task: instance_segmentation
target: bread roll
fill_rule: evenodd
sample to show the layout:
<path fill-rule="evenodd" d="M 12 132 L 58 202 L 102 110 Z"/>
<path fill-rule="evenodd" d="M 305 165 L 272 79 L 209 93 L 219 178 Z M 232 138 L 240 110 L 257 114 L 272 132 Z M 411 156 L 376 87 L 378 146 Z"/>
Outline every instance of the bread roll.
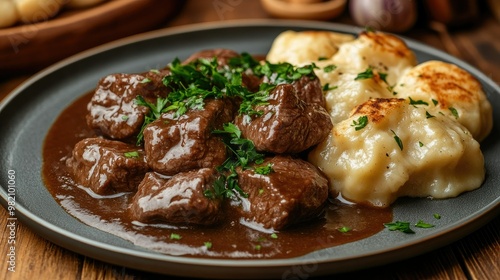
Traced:
<path fill-rule="evenodd" d="M 19 19 L 19 16 L 15 5 L 13 1 L 14 0 L 0 0 L 0 28 L 14 25 Z"/>
<path fill-rule="evenodd" d="M 25 23 L 31 23 L 45 21 L 51 18 L 56 15 L 65 4 L 66 4 L 67 0 L 14 0 L 20 20 Z"/>

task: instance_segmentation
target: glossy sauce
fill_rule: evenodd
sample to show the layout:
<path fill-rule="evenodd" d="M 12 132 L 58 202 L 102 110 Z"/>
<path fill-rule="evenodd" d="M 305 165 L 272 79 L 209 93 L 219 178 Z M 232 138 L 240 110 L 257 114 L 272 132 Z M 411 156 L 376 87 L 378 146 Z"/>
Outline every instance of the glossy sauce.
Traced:
<path fill-rule="evenodd" d="M 384 229 L 383 223 L 392 221 L 392 209 L 376 209 L 368 207 L 343 203 L 337 200 L 331 201 L 322 218 L 317 220 L 275 233 L 259 231 L 241 223 L 233 211 L 227 211 L 227 217 L 220 225 L 209 227 L 183 227 L 163 224 L 146 225 L 130 220 L 126 211 L 134 193 L 125 193 L 104 197 L 98 196 L 81 186 L 74 185 L 64 161 L 69 157 L 74 146 L 79 140 L 95 136 L 94 132 L 85 123 L 86 107 L 92 95 L 87 93 L 65 109 L 52 126 L 46 137 L 43 150 L 43 178 L 48 189 L 58 203 L 70 214 L 84 223 L 127 240 L 139 246 L 165 254 L 197 257 L 242 259 L 257 258 L 287 258 L 300 256 L 317 250 L 351 242 L 366 238 Z M 342 226 L 352 229 L 345 233 L 338 231 Z M 225 209 L 232 210 L 227 204 Z"/>

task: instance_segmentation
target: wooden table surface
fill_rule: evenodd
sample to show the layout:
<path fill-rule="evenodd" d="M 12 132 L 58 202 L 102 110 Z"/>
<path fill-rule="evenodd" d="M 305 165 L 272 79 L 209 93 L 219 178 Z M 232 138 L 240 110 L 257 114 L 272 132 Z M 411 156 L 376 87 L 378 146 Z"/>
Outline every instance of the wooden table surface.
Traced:
<path fill-rule="evenodd" d="M 359 271 L 338 275 L 339 278 L 402 279 L 500 279 L 500 215 L 488 224 L 460 240 L 429 253 L 391 264 Z M 43 239 L 19 222 L 16 229 L 16 272 L 8 272 L 8 247 L 7 212 L 2 208 L 0 212 L 0 279 L 177 279 L 172 277 L 158 275 L 113 265 L 86 257 L 57 246 Z M 436 27 L 431 28 L 426 23 L 421 21 L 409 32 L 404 35 L 445 51 L 462 59 L 481 70 L 493 80 L 500 84 L 500 24 L 489 11 L 482 6 L 482 15 L 476 23 L 469 27 L 444 31 Z M 156 28 L 165 28 L 194 23 L 251 18 L 272 18 L 262 7 L 259 1 L 247 0 L 191 0 L 186 3 L 175 17 Z M 8 95 L 10 91 L 35 73 L 26 73 L 0 79 L 0 100 Z M 332 21 L 346 23 L 352 23 L 347 12 Z"/>

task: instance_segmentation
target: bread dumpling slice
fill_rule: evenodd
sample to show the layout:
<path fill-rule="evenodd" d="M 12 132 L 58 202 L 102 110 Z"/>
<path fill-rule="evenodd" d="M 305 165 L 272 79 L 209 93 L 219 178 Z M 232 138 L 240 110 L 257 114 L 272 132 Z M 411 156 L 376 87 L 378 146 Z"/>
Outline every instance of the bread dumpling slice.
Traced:
<path fill-rule="evenodd" d="M 491 105 L 486 96 L 479 81 L 468 72 L 455 65 L 440 61 L 429 61 L 420 64 L 407 72 L 402 76 L 393 90 L 397 93 L 396 96 L 402 98 L 410 98 L 416 102 L 422 101 L 428 104 L 427 109 L 435 114 L 444 114 L 456 120 L 467 128 L 476 140 L 481 141 L 491 132 L 493 121 Z"/>
<path fill-rule="evenodd" d="M 439 114 L 431 115 L 424 106 L 413 105 L 406 99 L 388 98 L 390 99 L 372 99 L 356 107 L 349 118 L 335 125 L 328 138 L 309 153 L 308 159 L 325 173 L 329 180 L 331 197 L 339 195 L 350 201 L 380 207 L 387 207 L 399 197 L 407 196 L 416 197 L 449 198 L 480 187 L 485 177 L 484 159 L 479 144 L 465 127 L 448 117 Z"/>

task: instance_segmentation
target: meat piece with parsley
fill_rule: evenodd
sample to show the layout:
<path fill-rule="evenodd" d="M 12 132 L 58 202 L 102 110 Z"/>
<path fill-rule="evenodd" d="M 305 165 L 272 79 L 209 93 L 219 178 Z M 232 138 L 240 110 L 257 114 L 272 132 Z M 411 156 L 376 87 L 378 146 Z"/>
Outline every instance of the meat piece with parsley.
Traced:
<path fill-rule="evenodd" d="M 288 84 L 279 84 L 270 92 L 267 103 L 255 106 L 254 110 L 262 114 L 256 116 L 240 115 L 235 118 L 235 123 L 241 131 L 244 138 L 252 140 L 257 150 L 261 151 L 281 154 L 286 153 L 299 153 L 323 141 L 333 127 L 330 117 L 325 108 L 315 103 L 308 103 L 301 99 L 296 85 Z"/>
<path fill-rule="evenodd" d="M 145 223 L 156 223 L 160 222 L 174 224 L 184 224 L 209 225 L 217 223 L 221 217 L 221 199 L 205 197 L 204 193 L 207 188 L 211 187 L 215 179 L 215 170 L 207 168 L 203 168 L 196 170 L 180 173 L 170 178 L 165 177 L 153 172 L 147 173 L 144 179 L 140 184 L 137 192 L 133 198 L 130 208 L 130 215 L 133 220 Z"/>
<path fill-rule="evenodd" d="M 89 188 L 96 194 L 107 195 L 122 192 L 128 192 L 135 191 L 148 169 L 144 156 L 144 151 L 136 146 L 117 141 L 100 138 L 87 138 L 77 143 L 73 149 L 71 157 L 65 161 L 76 183 Z"/>
<path fill-rule="evenodd" d="M 304 75 L 300 78 L 296 80 L 292 83 L 300 99 L 304 101 L 309 104 L 316 104 L 326 109 L 326 101 L 324 93 L 321 84 L 320 80 L 316 77 L 312 77 Z"/>
<path fill-rule="evenodd" d="M 164 76 L 171 72 L 167 69 L 162 70 L 154 70 L 141 74 L 112 74 L 102 78 L 99 82 L 87 107 L 88 111 L 86 118 L 87 123 L 91 128 L 95 129 L 104 136 L 112 139 L 125 140 L 135 136 L 140 132 L 145 116 L 149 111 L 148 107 L 138 105 L 135 100 L 138 95 L 151 102 L 156 104 L 156 98 L 168 95 L 169 89 L 163 85 L 162 80 Z"/>
<path fill-rule="evenodd" d="M 247 54 L 243 55 L 233 50 L 221 48 L 217 48 L 215 49 L 209 49 L 200 51 L 193 54 L 184 61 L 183 60 L 183 64 L 196 63 L 196 61 L 200 59 L 211 60 L 216 59 L 217 63 L 217 68 L 220 70 L 239 67 L 247 67 L 254 66 L 259 62 L 252 57 Z M 255 92 L 259 90 L 259 86 L 261 82 L 261 78 L 255 75 L 250 71 L 245 71 L 242 73 L 242 84 L 252 92 Z"/>
<path fill-rule="evenodd" d="M 236 110 L 233 100 L 226 98 L 218 99 L 207 99 L 197 107 L 189 109 L 182 115 L 178 116 L 177 111 L 170 111 L 161 115 L 161 117 L 146 126 L 143 133 L 144 137 L 144 147 L 148 164 L 152 170 L 165 175 L 173 175 L 177 173 L 200 168 L 214 168 L 223 163 L 226 158 L 226 149 L 224 144 L 220 138 L 213 135 L 212 130 L 221 129 L 223 124 L 231 121 L 234 117 Z"/>
<path fill-rule="evenodd" d="M 247 222 L 261 224 L 264 228 L 278 230 L 286 228 L 298 223 L 317 218 L 324 210 L 328 197 L 328 181 L 316 167 L 306 161 L 288 156 L 276 156 L 270 158 L 266 158 L 262 164 L 254 165 L 249 168 L 237 168 L 238 180 L 240 187 L 248 196 L 238 209 Z"/>

